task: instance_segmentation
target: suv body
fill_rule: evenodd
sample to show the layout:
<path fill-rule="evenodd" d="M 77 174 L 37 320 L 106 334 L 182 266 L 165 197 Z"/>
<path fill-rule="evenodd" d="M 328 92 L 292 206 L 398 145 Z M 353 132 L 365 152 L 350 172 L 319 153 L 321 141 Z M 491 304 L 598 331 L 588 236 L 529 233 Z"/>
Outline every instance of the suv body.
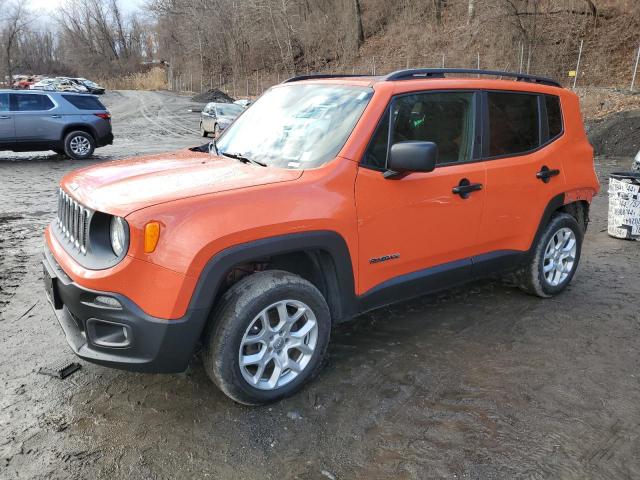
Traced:
<path fill-rule="evenodd" d="M 93 152 L 95 148 L 111 144 L 113 139 L 110 113 L 95 96 L 71 93 L 30 90 L 21 91 L 7 90 L 0 90 L 0 150 L 25 151 L 42 151 L 51 150 L 77 159 L 88 158 Z"/>
<path fill-rule="evenodd" d="M 565 289 L 577 267 L 591 199 L 599 187 L 593 164 L 593 151 L 584 132 L 577 95 L 546 80 L 519 74 L 517 81 L 467 78 L 441 78 L 447 70 L 400 71 L 385 77 L 302 78 L 275 86 L 242 114 L 210 148 L 221 155 L 185 151 L 110 163 L 73 172 L 61 180 L 58 218 L 47 228 L 44 264 L 48 295 L 73 350 L 82 358 L 111 367 L 150 372 L 179 372 L 186 368 L 198 343 L 204 343 L 204 367 L 218 386 L 235 400 L 252 405 L 272 401 L 292 393 L 317 372 L 327 345 L 331 325 L 372 309 L 497 273 L 510 272 L 528 292 L 547 298 Z"/>

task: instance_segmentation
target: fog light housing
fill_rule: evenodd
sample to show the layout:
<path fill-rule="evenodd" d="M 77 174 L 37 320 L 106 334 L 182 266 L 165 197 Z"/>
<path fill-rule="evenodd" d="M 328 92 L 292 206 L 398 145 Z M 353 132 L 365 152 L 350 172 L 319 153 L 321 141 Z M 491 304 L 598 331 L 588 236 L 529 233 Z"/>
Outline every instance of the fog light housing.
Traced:
<path fill-rule="evenodd" d="M 86 329 L 89 339 L 94 345 L 110 348 L 126 348 L 130 346 L 133 340 L 131 330 L 128 325 L 92 318 L 86 321 Z"/>

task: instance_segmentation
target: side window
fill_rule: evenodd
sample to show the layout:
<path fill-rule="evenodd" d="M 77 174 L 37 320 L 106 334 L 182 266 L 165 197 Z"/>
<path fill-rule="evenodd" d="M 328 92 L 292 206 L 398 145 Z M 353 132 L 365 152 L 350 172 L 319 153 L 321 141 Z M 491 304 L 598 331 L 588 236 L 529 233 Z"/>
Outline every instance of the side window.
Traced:
<path fill-rule="evenodd" d="M 429 141 L 437 144 L 439 154 L 438 163 L 443 164 L 472 160 L 475 123 L 473 111 L 473 92 L 454 92 L 414 94 L 401 96 L 393 100 L 393 124 L 392 139 L 393 143 L 408 141 Z M 369 146 L 364 163 L 379 168 L 385 168 L 386 162 L 389 117 L 388 109 L 376 130 Z"/>
<path fill-rule="evenodd" d="M 562 116 L 560 102 L 558 96 L 546 95 L 544 96 L 547 115 L 549 138 L 551 140 L 555 138 L 561 134 L 563 129 Z"/>
<path fill-rule="evenodd" d="M 0 112 L 4 112 L 9 111 L 9 97 L 7 93 L 0 93 Z"/>
<path fill-rule="evenodd" d="M 375 131 L 366 153 L 365 155 L 364 164 L 380 169 L 386 169 L 386 163 L 388 140 L 389 116 L 389 108 L 387 108 Z"/>
<path fill-rule="evenodd" d="M 39 94 L 26 94 L 12 93 L 12 103 L 11 110 L 16 111 L 44 111 L 52 109 L 55 106 L 48 96 Z"/>
<path fill-rule="evenodd" d="M 488 156 L 492 157 L 496 156 L 520 154 L 537 148 L 540 143 L 539 137 L 538 106 L 537 95 L 529 94 L 497 92 L 489 92 L 487 96 L 488 102 L 490 135 Z"/>

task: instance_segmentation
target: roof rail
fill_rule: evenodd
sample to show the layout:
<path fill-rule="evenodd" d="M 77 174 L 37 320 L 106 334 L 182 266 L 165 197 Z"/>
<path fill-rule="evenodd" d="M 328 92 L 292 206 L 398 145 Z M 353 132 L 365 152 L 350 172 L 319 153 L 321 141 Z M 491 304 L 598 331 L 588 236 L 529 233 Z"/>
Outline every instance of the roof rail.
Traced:
<path fill-rule="evenodd" d="M 306 74 L 308 75 L 303 75 L 292 77 L 283 81 L 282 83 L 289 83 L 306 80 L 315 79 L 345 78 L 354 77 L 368 77 L 372 75 L 364 74 Z"/>
<path fill-rule="evenodd" d="M 380 78 L 384 81 L 399 80 L 407 80 L 421 78 L 444 78 L 446 74 L 466 74 L 485 75 L 515 78 L 518 81 L 530 82 L 553 86 L 562 88 L 561 84 L 552 79 L 544 77 L 521 73 L 498 71 L 473 69 L 453 68 L 425 68 L 423 69 L 414 69 L 398 70 Z"/>

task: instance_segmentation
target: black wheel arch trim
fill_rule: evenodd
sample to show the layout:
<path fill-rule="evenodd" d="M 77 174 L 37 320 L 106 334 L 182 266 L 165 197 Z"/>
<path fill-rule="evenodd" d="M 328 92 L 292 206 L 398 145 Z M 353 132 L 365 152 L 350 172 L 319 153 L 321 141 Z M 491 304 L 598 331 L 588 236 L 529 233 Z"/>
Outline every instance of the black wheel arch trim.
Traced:
<path fill-rule="evenodd" d="M 98 140 L 98 136 L 97 132 L 94 127 L 88 124 L 84 123 L 72 123 L 71 125 L 66 125 L 63 131 L 61 141 L 64 145 L 64 143 L 68 134 L 76 130 L 83 131 L 90 134 L 93 138 L 97 145 Z"/>
<path fill-rule="evenodd" d="M 334 231 L 310 231 L 305 232 L 275 236 L 233 246 L 219 252 L 208 261 L 200 275 L 189 306 L 189 310 L 212 310 L 226 276 L 235 266 L 262 258 L 298 252 L 320 251 L 328 254 L 317 257 L 323 275 L 334 275 L 336 282 L 327 281 L 328 295 L 327 302 L 329 303 L 334 322 L 351 317 L 357 313 L 357 305 L 355 291 L 354 269 L 346 242 L 342 236 Z"/>

